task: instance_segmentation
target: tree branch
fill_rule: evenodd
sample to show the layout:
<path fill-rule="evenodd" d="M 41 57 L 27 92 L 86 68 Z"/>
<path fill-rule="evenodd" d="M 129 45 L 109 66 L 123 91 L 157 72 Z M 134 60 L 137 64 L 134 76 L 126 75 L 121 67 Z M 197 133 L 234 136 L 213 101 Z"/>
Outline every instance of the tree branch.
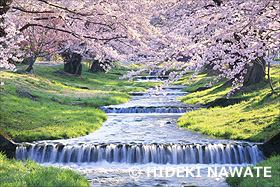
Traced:
<path fill-rule="evenodd" d="M 10 7 L 13 9 L 21 11 L 27 13 L 35 13 L 33 14 L 40 13 L 56 13 L 53 11 L 36 11 L 28 10 L 18 7 Z"/>
<path fill-rule="evenodd" d="M 113 27 L 112 28 L 113 24 L 109 25 L 109 24 L 99 22 L 95 22 L 87 20 L 85 20 L 85 24 L 86 28 L 91 24 L 95 25 L 99 25 L 108 27 L 113 30 L 115 29 Z M 80 18 L 79 18 L 68 15 L 68 17 L 75 20 L 75 19 L 80 21 L 84 21 Z"/>
<path fill-rule="evenodd" d="M 53 16 L 51 17 L 43 17 L 39 18 L 41 17 L 37 18 L 34 18 L 34 20 L 38 21 L 42 20 L 46 20 L 60 18 L 58 17 Z"/>
<path fill-rule="evenodd" d="M 95 14 L 89 13 L 91 14 L 87 13 L 83 13 L 68 9 L 68 8 L 57 5 L 49 2 L 45 0 L 38 0 L 36 1 L 42 2 L 50 6 L 60 9 L 64 10 L 68 12 L 82 16 L 90 16 Z"/>
<path fill-rule="evenodd" d="M 30 27 L 40 27 L 44 28 L 58 31 L 70 34 L 77 38 L 80 38 L 78 34 L 77 33 L 62 29 L 58 28 L 56 28 L 48 26 L 37 24 L 29 24 L 31 23 L 27 24 L 18 30 L 20 31 L 21 31 L 21 32 Z M 118 39 L 127 38 L 127 36 L 118 36 L 107 38 L 99 38 L 91 36 L 82 36 L 83 38 L 96 40 L 103 41 L 109 41 Z"/>

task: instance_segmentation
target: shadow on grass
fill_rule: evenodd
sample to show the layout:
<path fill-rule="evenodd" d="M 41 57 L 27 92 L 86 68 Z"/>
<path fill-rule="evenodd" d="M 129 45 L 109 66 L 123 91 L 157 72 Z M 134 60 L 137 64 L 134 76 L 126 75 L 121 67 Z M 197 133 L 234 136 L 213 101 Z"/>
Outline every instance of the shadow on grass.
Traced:
<path fill-rule="evenodd" d="M 280 116 L 279 116 L 275 118 L 269 125 L 264 128 L 263 129 L 261 132 L 255 135 L 250 137 L 249 139 L 248 137 L 248 140 L 253 141 L 261 141 L 263 142 L 267 140 L 271 135 L 276 133 L 276 132 L 280 130 Z"/>

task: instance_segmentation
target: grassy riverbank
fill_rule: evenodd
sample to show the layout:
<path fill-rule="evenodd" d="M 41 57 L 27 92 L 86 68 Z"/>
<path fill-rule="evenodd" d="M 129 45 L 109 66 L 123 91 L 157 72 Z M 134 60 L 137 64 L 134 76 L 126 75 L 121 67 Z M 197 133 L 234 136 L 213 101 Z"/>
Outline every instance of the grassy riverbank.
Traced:
<path fill-rule="evenodd" d="M 10 137 L 17 142 L 50 139 L 72 138 L 85 135 L 99 128 L 107 118 L 106 116 L 98 107 L 106 105 L 123 103 L 128 101 L 130 91 L 144 91 L 148 88 L 156 86 L 156 83 L 134 83 L 119 79 L 122 75 L 126 73 L 127 69 L 121 68 L 111 70 L 108 74 L 102 73 L 90 73 L 84 70 L 81 77 L 69 76 L 56 71 L 62 70 L 64 66 L 43 67 L 35 66 L 35 74 L 23 74 L 4 71 L 0 71 L 0 80 L 1 84 L 0 89 L 0 133 Z M 38 165 L 30 161 L 20 162 L 8 159 L 0 153 L 0 180 L 1 186 L 43 186 L 47 187 L 52 186 L 89 186 L 88 181 L 81 176 L 69 170 L 61 170 L 53 167 L 47 168 Z"/>
<path fill-rule="evenodd" d="M 72 186 L 79 187 L 86 187 L 90 185 L 87 180 L 74 172 L 67 170 L 63 170 L 53 167 L 47 168 L 38 165 L 33 162 L 29 161 L 20 162 L 13 159 L 8 159 L 0 153 L 0 179 L 1 187 L 39 187 L 37 186 L 44 187 L 59 186 L 68 187 Z"/>
<path fill-rule="evenodd" d="M 130 82 L 118 79 L 122 74 L 126 73 L 127 69 L 121 68 L 112 70 L 108 74 L 102 73 L 94 74 L 84 70 L 81 77 L 69 76 L 56 72 L 63 69 L 63 66 L 45 67 L 36 66 L 34 74 L 22 74 L 3 71 L 0 74 L 1 82 L 4 82 L 4 86 L 0 86 L 0 100 L 1 104 L 0 125 L 0 132 L 7 134 L 16 142 L 50 139 L 71 138 L 85 135 L 99 128 L 106 118 L 105 114 L 96 108 L 104 105 L 117 104 L 127 102 L 129 98 L 128 92 L 135 91 L 145 91 L 144 87 L 139 88 L 144 84 Z M 145 88 L 154 86 L 156 84 L 148 83 Z"/>
<path fill-rule="evenodd" d="M 227 138 L 228 139 L 234 139 L 254 141 L 263 141 L 276 132 L 279 128 L 279 106 L 279 95 L 272 95 L 267 80 L 263 80 L 260 84 L 248 86 L 230 98 L 233 101 L 239 101 L 238 103 L 223 107 L 216 106 L 216 107 L 189 112 L 182 116 L 179 120 L 178 125 L 182 127 L 200 132 L 211 136 Z M 204 105 L 222 97 L 225 98 L 226 94 L 229 90 L 229 87 L 222 86 L 225 81 L 221 81 L 211 88 L 207 89 L 208 90 L 194 92 L 182 98 L 182 101 L 187 104 L 200 104 Z M 205 82 L 214 78 L 205 75 L 201 75 L 196 79 L 200 79 L 198 81 L 190 85 L 190 88 L 185 89 L 185 91 L 193 91 L 203 86 Z M 279 79 L 280 70 L 280 66 L 275 66 L 272 70 L 272 81 L 276 91 L 280 93 L 280 77 Z"/>
<path fill-rule="evenodd" d="M 267 175 L 271 175 L 271 177 L 265 177 L 264 174 L 263 170 L 260 170 L 260 175 L 261 176 L 257 177 L 257 173 L 252 166 L 253 175 L 254 177 L 243 177 L 242 176 L 243 175 L 244 176 L 245 169 L 240 177 L 236 177 L 238 176 L 232 177 L 228 177 L 226 181 L 230 184 L 231 187 L 278 187 L 280 183 L 280 156 L 274 156 L 267 160 L 253 167 L 271 167 L 270 172 L 271 170 L 271 173 L 267 173 Z"/>
<path fill-rule="evenodd" d="M 199 111 L 188 112 L 179 119 L 178 124 L 181 127 L 201 132 L 201 133 L 216 137 L 220 137 L 230 139 L 235 139 L 262 142 L 264 141 L 276 132 L 280 127 L 279 106 L 279 95 L 271 95 L 271 90 L 266 80 L 263 80 L 260 84 L 248 86 L 235 94 L 235 95 L 231 97 L 232 101 L 240 101 L 234 104 L 224 107 L 217 106 L 212 108 L 197 110 Z M 224 84 L 225 80 L 215 83 L 213 87 L 203 91 L 195 91 L 209 81 L 213 80 L 214 76 L 208 76 L 205 74 L 201 74 L 196 78 L 196 82 L 190 84 L 190 87 L 184 90 L 192 93 L 182 98 L 182 102 L 189 104 L 198 104 L 205 105 L 210 103 L 219 98 L 225 98 L 226 93 L 229 91 L 229 87 L 221 86 Z M 279 186 L 280 166 L 280 155 L 266 159 L 263 163 L 258 164 L 258 166 L 264 167 L 272 167 L 271 177 L 264 177 L 263 173 L 258 177 L 228 177 L 227 182 L 233 187 L 269 186 L 274 187 Z M 273 66 L 271 75 L 273 85 L 278 94 L 280 91 L 280 66 Z"/>

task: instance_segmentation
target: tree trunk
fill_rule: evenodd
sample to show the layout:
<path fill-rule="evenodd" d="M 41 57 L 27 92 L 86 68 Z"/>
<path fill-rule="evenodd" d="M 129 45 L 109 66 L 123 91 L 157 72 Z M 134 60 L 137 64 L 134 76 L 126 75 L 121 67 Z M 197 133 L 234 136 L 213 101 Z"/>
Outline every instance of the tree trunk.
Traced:
<path fill-rule="evenodd" d="M 263 58 L 257 58 L 257 59 L 253 61 L 253 66 L 247 67 L 247 73 L 244 78 L 244 86 L 246 86 L 258 83 L 262 80 L 264 79 L 266 72 L 265 74 L 266 62 Z"/>
<path fill-rule="evenodd" d="M 271 81 L 270 72 L 270 62 L 268 62 L 268 73 L 267 74 L 268 78 L 268 82 L 273 94 L 279 95 L 278 94 L 274 89 Z"/>
<path fill-rule="evenodd" d="M 107 59 L 105 62 L 101 62 L 98 60 L 94 60 L 89 71 L 90 72 L 96 73 L 99 72 L 105 72 L 105 70 L 100 66 L 104 65 L 109 64 L 109 62 Z"/>
<path fill-rule="evenodd" d="M 207 76 L 219 75 L 218 74 L 220 73 L 219 70 L 215 70 L 213 69 L 214 65 L 215 64 L 206 64 L 203 68 L 202 72 L 207 74 Z"/>
<path fill-rule="evenodd" d="M 51 55 L 49 54 L 47 54 L 45 58 L 47 59 L 45 60 L 49 62 L 50 60 L 51 62 Z"/>
<path fill-rule="evenodd" d="M 82 66 L 81 61 L 82 61 L 82 57 L 81 55 L 77 53 L 63 52 L 61 55 L 64 61 L 64 71 L 67 73 L 75 75 L 81 75 L 82 70 Z"/>
<path fill-rule="evenodd" d="M 252 66 L 246 65 L 247 72 L 245 76 L 244 75 L 244 80 L 243 85 L 246 86 L 256 84 L 258 83 L 265 78 L 266 72 L 266 61 L 261 57 L 251 62 L 254 64 Z M 222 85 L 227 87 L 227 86 L 231 85 L 235 78 L 239 78 L 240 74 L 238 74 L 232 79 L 227 81 Z M 230 66 L 229 68 L 234 68 Z"/>
<path fill-rule="evenodd" d="M 35 56 L 36 57 L 32 57 L 34 56 L 27 58 L 27 62 L 29 63 L 28 69 L 27 67 L 26 72 L 31 73 L 32 73 L 34 63 L 35 63 L 37 57 Z"/>

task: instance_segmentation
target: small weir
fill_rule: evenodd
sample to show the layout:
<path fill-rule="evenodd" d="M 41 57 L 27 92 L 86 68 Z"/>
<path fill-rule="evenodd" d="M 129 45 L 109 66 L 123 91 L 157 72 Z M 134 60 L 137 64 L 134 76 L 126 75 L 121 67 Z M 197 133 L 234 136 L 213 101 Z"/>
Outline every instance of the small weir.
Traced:
<path fill-rule="evenodd" d="M 161 164 L 246 164 L 255 164 L 262 159 L 261 155 L 258 149 L 257 145 L 243 144 L 207 144 L 203 145 L 197 144 L 103 144 L 97 145 L 87 144 L 74 146 L 72 145 L 50 144 L 52 145 L 44 144 L 27 144 L 17 147 L 16 154 L 16 158 L 20 160 L 25 160 L 28 158 L 37 162 L 66 163 L 98 162 L 106 161 L 110 163 L 113 162 L 119 163 L 142 164 L 152 163 Z"/>
<path fill-rule="evenodd" d="M 142 80 L 166 80 L 170 77 L 168 76 L 159 76 L 153 75 L 155 76 L 150 75 L 152 76 L 136 76 L 135 79 Z"/>
<path fill-rule="evenodd" d="M 156 93 L 153 95 L 158 96 L 184 96 L 190 93 L 186 92 L 158 92 L 160 93 Z M 129 94 L 132 96 L 146 96 L 149 95 L 145 92 L 130 92 Z"/>
<path fill-rule="evenodd" d="M 101 107 L 100 109 L 106 113 L 185 113 L 185 112 L 193 110 L 193 108 L 188 107 L 133 107 L 123 108 L 105 107 Z"/>

